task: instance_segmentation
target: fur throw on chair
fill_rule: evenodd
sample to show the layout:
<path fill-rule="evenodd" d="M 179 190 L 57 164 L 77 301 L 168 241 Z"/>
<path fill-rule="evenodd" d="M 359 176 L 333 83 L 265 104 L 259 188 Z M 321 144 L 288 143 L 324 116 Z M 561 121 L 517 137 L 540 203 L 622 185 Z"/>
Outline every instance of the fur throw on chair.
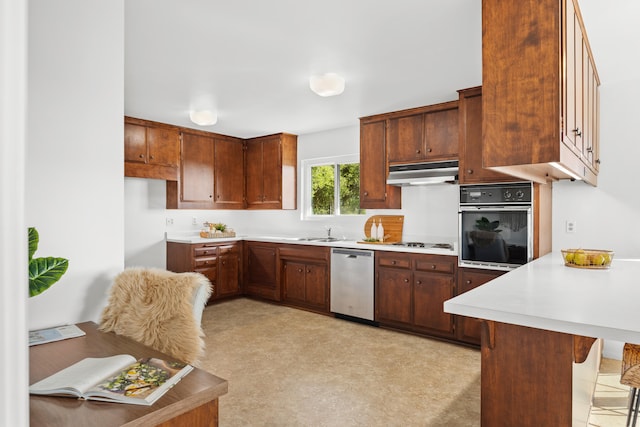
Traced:
<path fill-rule="evenodd" d="M 131 338 L 141 343 L 168 354 L 178 360 L 193 364 L 204 353 L 203 331 L 194 317 L 193 306 L 193 298 L 197 290 L 203 283 L 207 285 L 207 299 L 211 292 L 211 284 L 205 276 L 199 273 L 175 273 L 160 269 L 146 268 L 128 268 L 117 276 L 110 291 L 109 301 L 102 313 L 99 329 L 106 332 L 111 332 Z"/>

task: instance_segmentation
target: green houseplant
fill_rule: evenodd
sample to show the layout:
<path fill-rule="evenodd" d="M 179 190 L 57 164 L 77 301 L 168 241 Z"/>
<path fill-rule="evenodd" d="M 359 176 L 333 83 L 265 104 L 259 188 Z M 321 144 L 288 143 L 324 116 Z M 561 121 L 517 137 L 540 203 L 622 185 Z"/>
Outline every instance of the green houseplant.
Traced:
<path fill-rule="evenodd" d="M 29 261 L 28 265 L 29 271 L 29 293 L 30 297 L 38 295 L 46 290 L 58 281 L 66 271 L 68 267 L 68 259 L 57 257 L 51 257 L 33 258 L 38 247 L 39 239 L 39 235 L 35 227 L 29 227 L 28 232 L 28 239 Z"/>

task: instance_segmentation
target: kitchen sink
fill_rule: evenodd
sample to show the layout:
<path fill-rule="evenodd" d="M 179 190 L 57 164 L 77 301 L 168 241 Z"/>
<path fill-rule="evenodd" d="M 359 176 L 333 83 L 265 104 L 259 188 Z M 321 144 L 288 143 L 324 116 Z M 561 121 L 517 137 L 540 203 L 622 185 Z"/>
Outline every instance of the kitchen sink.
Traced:
<path fill-rule="evenodd" d="M 336 237 L 335 237 L 302 237 L 304 238 L 300 238 L 297 240 L 303 241 L 324 242 L 332 242 L 344 240 Z"/>

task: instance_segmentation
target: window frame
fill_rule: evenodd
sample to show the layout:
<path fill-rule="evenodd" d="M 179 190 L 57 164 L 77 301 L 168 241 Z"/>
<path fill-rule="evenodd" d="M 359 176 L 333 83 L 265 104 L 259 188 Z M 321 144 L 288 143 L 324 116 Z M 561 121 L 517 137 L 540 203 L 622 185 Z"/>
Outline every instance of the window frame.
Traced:
<path fill-rule="evenodd" d="M 301 183 L 302 212 L 301 213 L 302 220 L 319 220 L 338 217 L 355 217 L 367 215 L 365 213 L 344 215 L 339 212 L 340 208 L 340 175 L 338 165 L 360 163 L 360 158 L 358 154 L 343 155 L 329 157 L 315 158 L 302 160 L 301 164 L 302 168 Z M 329 165 L 333 166 L 335 171 L 334 178 L 334 205 L 336 208 L 333 214 L 323 215 L 312 214 L 311 198 L 311 171 L 313 167 L 320 166 L 327 166 Z"/>

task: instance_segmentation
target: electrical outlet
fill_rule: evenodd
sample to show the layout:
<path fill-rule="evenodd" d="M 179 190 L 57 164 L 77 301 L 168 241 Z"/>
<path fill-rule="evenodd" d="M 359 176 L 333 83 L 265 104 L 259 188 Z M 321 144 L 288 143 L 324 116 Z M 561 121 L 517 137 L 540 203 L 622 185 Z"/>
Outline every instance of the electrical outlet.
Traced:
<path fill-rule="evenodd" d="M 196 225 L 198 224 L 197 217 L 193 216 L 195 217 L 192 217 L 192 225 Z"/>
<path fill-rule="evenodd" d="M 576 222 L 573 220 L 567 220 L 566 223 L 566 233 L 575 233 L 576 231 Z"/>
<path fill-rule="evenodd" d="M 166 225 L 168 226 L 172 226 L 174 223 L 174 219 L 172 218 L 167 217 L 166 220 Z"/>

